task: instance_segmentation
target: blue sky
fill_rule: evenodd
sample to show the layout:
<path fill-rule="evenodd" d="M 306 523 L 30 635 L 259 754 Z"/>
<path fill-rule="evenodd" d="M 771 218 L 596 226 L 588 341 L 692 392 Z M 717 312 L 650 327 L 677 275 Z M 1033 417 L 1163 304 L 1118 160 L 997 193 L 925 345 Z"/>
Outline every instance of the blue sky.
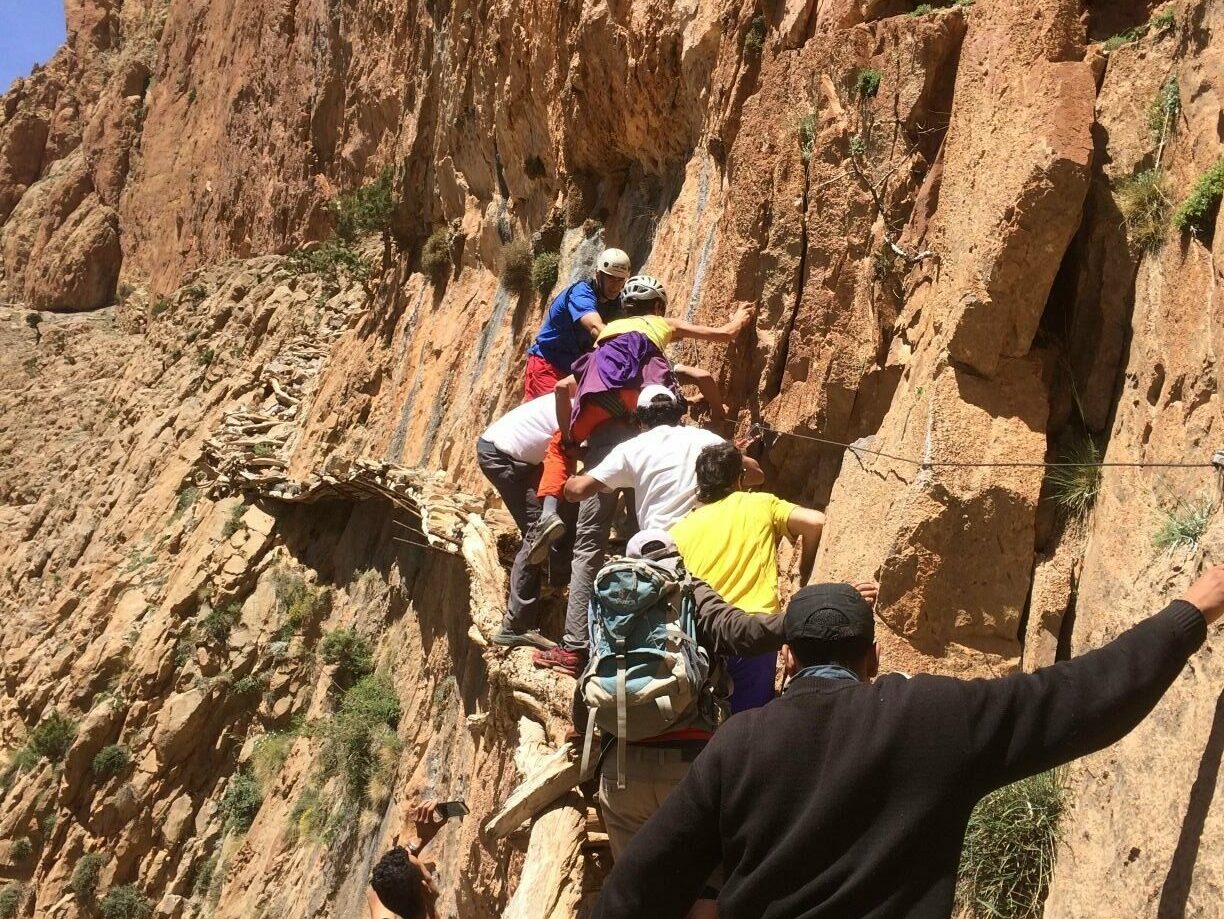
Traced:
<path fill-rule="evenodd" d="M 49 60 L 65 39 L 65 17 L 63 0 L 0 0 L 0 93 L 6 92 L 14 78 L 28 75 L 33 65 Z"/>

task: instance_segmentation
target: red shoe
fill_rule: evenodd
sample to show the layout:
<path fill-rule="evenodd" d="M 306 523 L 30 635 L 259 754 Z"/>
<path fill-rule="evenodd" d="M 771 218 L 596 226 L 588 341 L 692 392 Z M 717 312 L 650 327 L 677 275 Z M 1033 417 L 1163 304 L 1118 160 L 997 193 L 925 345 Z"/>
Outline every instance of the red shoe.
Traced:
<path fill-rule="evenodd" d="M 572 651 L 559 647 L 546 650 L 538 650 L 533 655 L 533 664 L 538 668 L 555 670 L 576 678 L 585 666 L 586 662 L 586 653 L 582 651 Z"/>

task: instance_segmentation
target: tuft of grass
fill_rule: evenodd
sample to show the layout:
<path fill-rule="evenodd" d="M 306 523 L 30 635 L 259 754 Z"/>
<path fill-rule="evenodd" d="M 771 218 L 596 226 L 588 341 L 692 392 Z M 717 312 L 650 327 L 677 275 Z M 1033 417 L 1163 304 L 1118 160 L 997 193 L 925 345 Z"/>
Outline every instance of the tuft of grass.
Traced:
<path fill-rule="evenodd" d="M 34 851 L 34 844 L 28 836 L 22 836 L 13 840 L 10 850 L 10 854 L 15 861 L 23 862 L 30 858 Z"/>
<path fill-rule="evenodd" d="M 1175 76 L 1170 76 L 1163 85 L 1149 107 L 1148 120 L 1149 131 L 1154 142 L 1159 143 L 1166 137 L 1168 129 L 1172 127 L 1181 111 L 1181 107 L 1178 82 Z"/>
<path fill-rule="evenodd" d="M 448 227 L 443 227 L 436 230 L 428 237 L 421 250 L 420 263 L 421 270 L 436 285 L 444 284 L 450 277 L 453 269 L 452 254 L 453 235 Z"/>
<path fill-rule="evenodd" d="M 531 279 L 532 286 L 542 297 L 546 297 L 557 283 L 559 270 L 559 254 L 555 252 L 542 252 L 536 256 L 532 264 Z"/>
<path fill-rule="evenodd" d="M 182 293 L 183 298 L 193 303 L 197 304 L 206 299 L 208 293 L 207 288 L 199 284 L 194 284 L 184 288 Z"/>
<path fill-rule="evenodd" d="M 1158 249 L 1165 240 L 1169 219 L 1169 202 L 1164 189 L 1164 174 L 1160 169 L 1154 168 L 1139 172 L 1133 176 L 1116 182 L 1114 188 L 1115 198 L 1130 238 L 1137 245 L 1148 251 Z"/>
<path fill-rule="evenodd" d="M 210 347 L 200 348 L 197 354 L 197 364 L 202 367 L 206 367 L 212 364 L 216 356 L 215 350 Z"/>
<path fill-rule="evenodd" d="M 521 295 L 526 293 L 531 289 L 533 260 L 530 242 L 521 238 L 510 242 L 502 251 L 502 264 L 500 279 L 501 286 L 507 291 Z"/>
<path fill-rule="evenodd" d="M 299 796 L 290 812 L 289 817 L 293 833 L 298 839 L 315 840 L 321 836 L 330 816 L 331 808 L 316 786 L 310 785 Z"/>
<path fill-rule="evenodd" d="M 371 786 L 376 783 L 385 787 L 400 748 L 400 741 L 393 731 L 401 716 L 400 703 L 389 678 L 382 674 L 372 674 L 364 677 L 345 693 L 337 711 L 329 717 L 311 725 L 310 732 L 323 740 L 319 761 L 318 781 L 321 785 L 338 776 L 342 779 L 344 797 L 349 801 L 359 805 L 369 803 Z"/>
<path fill-rule="evenodd" d="M 275 787 L 292 746 L 298 735 L 298 731 L 290 730 L 265 734 L 256 741 L 251 757 L 251 771 L 262 789 L 266 791 Z"/>
<path fill-rule="evenodd" d="M 151 919 L 153 912 L 152 904 L 144 897 L 134 885 L 121 885 L 110 889 L 98 904 L 98 912 L 106 919 Z"/>
<path fill-rule="evenodd" d="M 872 257 L 872 278 L 876 281 L 884 281 L 896 271 L 897 265 L 897 255 L 886 243 L 882 243 Z"/>
<path fill-rule="evenodd" d="M 850 139 L 848 148 L 849 152 L 852 157 L 861 157 L 865 155 L 867 151 L 867 144 L 865 139 L 859 135 L 855 135 Z"/>
<path fill-rule="evenodd" d="M 231 778 L 221 799 L 219 808 L 225 819 L 226 825 L 240 832 L 246 832 L 252 824 L 263 802 L 263 793 L 259 783 L 254 776 L 246 772 L 239 772 Z"/>
<path fill-rule="evenodd" d="M 1224 158 L 1222 158 L 1197 180 L 1188 197 L 1178 208 L 1173 217 L 1173 223 L 1179 230 L 1190 233 L 1201 240 L 1208 241 L 1212 238 L 1216 218 L 1224 192 Z"/>
<path fill-rule="evenodd" d="M 931 4 L 927 3 L 923 3 L 916 6 L 908 15 L 915 18 L 926 15 L 934 11 Z"/>
<path fill-rule="evenodd" d="M 814 149 L 818 125 L 817 112 L 811 112 L 799 120 L 797 127 L 797 134 L 802 160 L 805 164 L 809 161 Z"/>
<path fill-rule="evenodd" d="M 1086 432 L 1069 440 L 1056 456 L 1056 463 L 1082 464 L 1050 467 L 1046 477 L 1050 483 L 1052 499 L 1067 519 L 1083 519 L 1092 508 L 1099 493 L 1101 481 L 1101 466 L 1102 452 L 1095 439 Z"/>
<path fill-rule="evenodd" d="M 1102 47 L 1106 51 L 1113 51 L 1125 46 L 1136 42 L 1140 40 L 1146 35 L 1147 29 L 1146 23 L 1126 31 L 1114 35 L 1105 40 Z"/>
<path fill-rule="evenodd" d="M 745 54 L 758 55 L 762 50 L 767 30 L 767 23 L 764 15 L 757 15 L 752 20 L 746 35 L 744 45 Z"/>
<path fill-rule="evenodd" d="M 69 884 L 69 888 L 78 902 L 89 906 L 95 903 L 98 883 L 101 869 L 107 859 L 100 853 L 87 853 L 80 858 L 74 867 Z"/>
<path fill-rule="evenodd" d="M 1162 522 L 1153 539 L 1153 544 L 1156 548 L 1169 553 L 1179 550 L 1184 550 L 1189 553 L 1197 549 L 1200 541 L 1206 530 L 1215 505 L 1209 498 L 1199 498 L 1187 503 L 1181 501 L 1173 510 L 1162 511 Z"/>
<path fill-rule="evenodd" d="M 24 887 L 19 883 L 13 882 L 6 885 L 0 892 L 0 919 L 14 919 L 20 906 L 24 891 Z"/>
<path fill-rule="evenodd" d="M 320 653 L 325 662 L 336 666 L 335 675 L 338 683 L 345 687 L 351 685 L 374 672 L 373 650 L 368 640 L 361 636 L 355 630 L 342 628 L 330 631 L 323 638 L 319 647 Z"/>
<path fill-rule="evenodd" d="M 76 722 L 54 709 L 32 730 L 28 747 L 38 756 L 54 763 L 62 761 L 75 739 L 78 727 Z"/>
<path fill-rule="evenodd" d="M 102 748 L 94 757 L 92 767 L 94 775 L 100 779 L 104 779 L 123 771 L 132 763 L 131 753 L 123 746 L 118 744 L 112 744 Z"/>
<path fill-rule="evenodd" d="M 1040 919 L 1054 863 L 1065 794 L 1061 774 L 1057 771 L 1049 771 L 1009 785 L 983 798 L 974 810 L 967 829 L 957 881 L 955 915 L 976 919 Z"/>
<path fill-rule="evenodd" d="M 393 172 L 389 166 L 383 169 L 376 180 L 348 193 L 338 195 L 331 203 L 331 209 L 337 220 L 336 234 L 341 240 L 352 241 L 363 233 L 382 232 L 388 229 L 394 207 L 392 194 Z"/>
<path fill-rule="evenodd" d="M 151 315 L 155 317 L 160 316 L 169 310 L 171 305 L 168 299 L 164 298 L 160 298 L 151 305 L 150 310 Z"/>
<path fill-rule="evenodd" d="M 247 506 L 245 502 L 239 502 L 232 510 L 222 529 L 222 538 L 227 540 L 246 526 L 243 523 L 242 519 L 246 512 Z"/>
<path fill-rule="evenodd" d="M 858 99 L 863 100 L 874 98 L 878 93 L 883 76 L 879 70 L 872 68 L 866 68 L 858 71 L 855 81 L 855 95 Z"/>

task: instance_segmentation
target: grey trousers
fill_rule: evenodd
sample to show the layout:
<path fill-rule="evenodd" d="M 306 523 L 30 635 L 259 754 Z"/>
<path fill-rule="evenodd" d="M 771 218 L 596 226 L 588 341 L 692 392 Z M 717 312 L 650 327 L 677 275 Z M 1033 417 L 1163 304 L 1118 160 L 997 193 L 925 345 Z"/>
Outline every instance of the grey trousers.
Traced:
<path fill-rule="evenodd" d="M 521 462 L 500 451 L 490 442 L 478 438 L 477 453 L 479 467 L 498 492 L 524 538 L 541 514 L 541 504 L 535 492 L 543 467 Z M 535 628 L 538 622 L 541 573 L 541 566 L 528 565 L 528 547 L 525 539 L 511 567 L 507 613 L 502 626 L 518 634 Z"/>
<path fill-rule="evenodd" d="M 566 650 L 586 650 L 588 645 L 588 608 L 593 588 L 594 578 L 604 563 L 613 520 L 618 502 L 618 492 L 599 494 L 580 503 L 575 532 L 565 629 L 561 645 Z M 589 447 L 585 461 L 587 468 L 591 468 L 603 459 L 616 443 L 631 436 L 634 432 L 630 430 L 613 442 Z M 633 509 L 633 490 L 624 490 L 624 494 L 631 513 Z"/>

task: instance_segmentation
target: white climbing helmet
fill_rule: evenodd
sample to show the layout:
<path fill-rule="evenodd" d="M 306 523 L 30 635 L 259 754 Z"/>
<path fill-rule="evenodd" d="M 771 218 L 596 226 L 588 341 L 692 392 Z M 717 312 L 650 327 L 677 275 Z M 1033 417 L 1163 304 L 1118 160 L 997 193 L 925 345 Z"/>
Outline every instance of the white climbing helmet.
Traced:
<path fill-rule="evenodd" d="M 597 271 L 612 277 L 625 279 L 629 278 L 631 271 L 630 259 L 627 253 L 617 248 L 609 248 L 602 251 L 597 258 L 595 266 Z"/>
<path fill-rule="evenodd" d="M 664 307 L 669 301 L 662 283 L 654 277 L 647 275 L 636 275 L 628 280 L 622 293 L 622 298 L 625 303 L 642 302 L 659 299 Z"/>

